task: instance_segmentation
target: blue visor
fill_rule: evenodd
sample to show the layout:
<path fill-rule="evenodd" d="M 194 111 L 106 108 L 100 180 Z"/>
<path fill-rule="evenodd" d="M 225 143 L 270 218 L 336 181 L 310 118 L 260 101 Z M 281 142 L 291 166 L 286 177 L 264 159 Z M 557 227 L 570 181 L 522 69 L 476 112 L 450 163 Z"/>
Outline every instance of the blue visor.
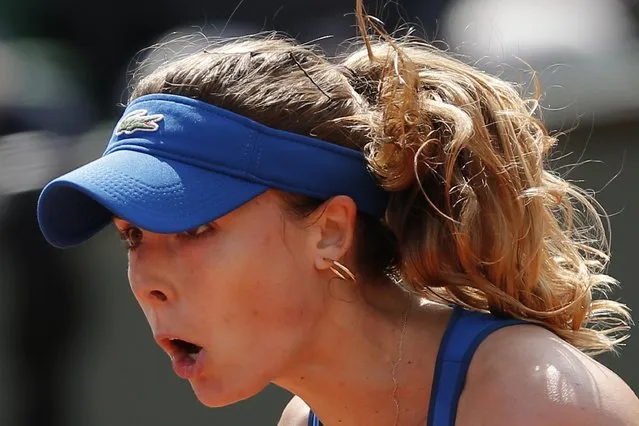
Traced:
<path fill-rule="evenodd" d="M 56 247 L 69 247 L 82 243 L 106 226 L 115 215 L 151 232 L 166 233 L 182 232 L 219 218 L 271 188 L 324 200 L 336 195 L 347 195 L 354 199 L 360 211 L 379 217 L 383 216 L 388 197 L 367 170 L 363 156 L 360 152 L 313 138 L 270 128 L 245 117 L 200 101 L 176 95 L 155 94 L 141 97 L 130 103 L 117 125 L 102 157 L 52 181 L 42 191 L 38 204 L 38 219 L 45 238 Z"/>

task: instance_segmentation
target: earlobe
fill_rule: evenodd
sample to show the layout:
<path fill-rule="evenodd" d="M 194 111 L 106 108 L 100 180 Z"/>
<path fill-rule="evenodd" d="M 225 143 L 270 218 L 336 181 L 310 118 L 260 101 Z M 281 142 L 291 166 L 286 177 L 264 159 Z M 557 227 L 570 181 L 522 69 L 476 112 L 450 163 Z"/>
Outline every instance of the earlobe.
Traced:
<path fill-rule="evenodd" d="M 319 270 L 327 270 L 331 268 L 332 264 L 332 259 L 318 256 L 315 261 L 315 267 Z"/>

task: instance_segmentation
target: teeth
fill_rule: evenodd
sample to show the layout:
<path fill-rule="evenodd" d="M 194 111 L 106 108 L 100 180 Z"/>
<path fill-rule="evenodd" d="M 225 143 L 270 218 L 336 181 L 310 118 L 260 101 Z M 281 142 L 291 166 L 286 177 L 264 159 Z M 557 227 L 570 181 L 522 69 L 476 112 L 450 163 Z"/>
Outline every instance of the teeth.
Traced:
<path fill-rule="evenodd" d="M 199 352 L 197 353 L 189 353 L 188 356 L 189 357 L 194 361 L 198 360 L 197 359 L 197 356 Z"/>

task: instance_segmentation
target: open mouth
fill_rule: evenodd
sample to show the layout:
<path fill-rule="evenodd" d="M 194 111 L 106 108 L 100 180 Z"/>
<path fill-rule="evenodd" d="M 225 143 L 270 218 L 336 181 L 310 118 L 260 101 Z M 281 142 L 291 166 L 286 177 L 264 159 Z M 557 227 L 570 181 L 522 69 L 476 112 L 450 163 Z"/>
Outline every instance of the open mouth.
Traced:
<path fill-rule="evenodd" d="M 197 356 L 202 349 L 202 347 L 190 342 L 180 339 L 174 338 L 176 339 L 168 339 L 169 352 L 172 357 L 182 359 L 187 358 L 191 358 L 194 362 Z"/>
<path fill-rule="evenodd" d="M 199 375 L 203 367 L 205 359 L 205 351 L 203 347 L 189 341 L 168 335 L 156 335 L 155 338 L 160 347 L 169 355 L 175 373 L 180 377 L 184 379 L 193 379 Z"/>

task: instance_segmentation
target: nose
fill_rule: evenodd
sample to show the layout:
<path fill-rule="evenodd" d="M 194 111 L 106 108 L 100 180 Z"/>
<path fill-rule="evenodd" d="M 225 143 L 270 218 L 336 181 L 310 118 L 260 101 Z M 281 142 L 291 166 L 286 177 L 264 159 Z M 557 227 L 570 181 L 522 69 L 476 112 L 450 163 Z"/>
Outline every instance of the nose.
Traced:
<path fill-rule="evenodd" d="M 143 278 L 130 274 L 129 278 L 131 289 L 139 303 L 162 304 L 168 303 L 171 298 L 170 296 L 172 293 L 168 287 L 161 284 L 154 284 L 147 281 L 148 279 Z"/>
<path fill-rule="evenodd" d="M 150 307 L 154 306 L 158 307 L 170 303 L 175 297 L 173 282 L 169 277 L 173 276 L 175 253 L 176 248 L 171 237 L 164 234 L 158 234 L 143 229 L 143 234 L 135 250 L 129 251 L 128 260 L 128 276 L 131 289 L 140 304 Z"/>
<path fill-rule="evenodd" d="M 150 291 L 149 296 L 148 298 L 156 301 L 163 302 L 167 301 L 167 297 L 165 293 L 160 290 L 154 290 Z"/>
<path fill-rule="evenodd" d="M 148 269 L 142 262 L 136 262 L 130 259 L 128 273 L 130 287 L 134 295 L 140 304 L 160 305 L 169 303 L 173 298 L 174 293 L 170 285 L 158 270 L 155 268 Z"/>

